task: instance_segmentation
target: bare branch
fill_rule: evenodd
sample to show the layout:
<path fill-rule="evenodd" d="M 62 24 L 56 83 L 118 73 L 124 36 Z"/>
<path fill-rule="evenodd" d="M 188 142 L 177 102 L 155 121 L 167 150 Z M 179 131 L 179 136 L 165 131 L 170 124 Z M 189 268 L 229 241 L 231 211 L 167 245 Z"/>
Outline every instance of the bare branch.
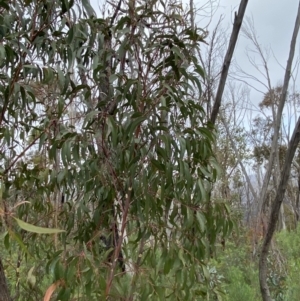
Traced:
<path fill-rule="evenodd" d="M 222 97 L 224 90 L 228 72 L 233 54 L 239 33 L 243 19 L 244 15 L 248 2 L 248 0 L 241 0 L 238 12 L 239 13 L 235 13 L 235 17 L 231 36 L 227 52 L 224 61 L 219 84 L 216 96 L 215 101 L 210 120 L 213 124 L 215 124 L 221 103 Z"/>

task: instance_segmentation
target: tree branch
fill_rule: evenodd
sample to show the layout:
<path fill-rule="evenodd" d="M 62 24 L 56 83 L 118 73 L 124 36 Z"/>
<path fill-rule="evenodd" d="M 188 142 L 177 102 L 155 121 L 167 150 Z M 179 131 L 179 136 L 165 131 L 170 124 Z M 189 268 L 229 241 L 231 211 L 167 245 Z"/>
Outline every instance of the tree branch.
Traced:
<path fill-rule="evenodd" d="M 243 19 L 248 2 L 248 0 L 241 0 L 239 8 L 238 13 L 235 13 L 235 17 L 234 21 L 233 28 L 229 44 L 226 55 L 225 56 L 218 88 L 214 104 L 210 120 L 213 124 L 215 124 L 221 103 L 222 97 L 224 90 L 227 77 L 229 68 L 235 47 Z"/>

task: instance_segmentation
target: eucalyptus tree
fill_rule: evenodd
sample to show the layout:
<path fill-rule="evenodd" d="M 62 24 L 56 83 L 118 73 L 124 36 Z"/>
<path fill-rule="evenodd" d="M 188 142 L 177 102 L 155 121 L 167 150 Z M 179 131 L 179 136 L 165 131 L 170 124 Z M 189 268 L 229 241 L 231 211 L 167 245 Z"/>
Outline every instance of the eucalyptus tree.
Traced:
<path fill-rule="evenodd" d="M 102 12 L 97 13 L 89 1 L 1 1 L 0 6 L 0 113 L 1 157 L 1 211 L 4 243 L 8 252 L 17 252 L 18 257 L 15 261 L 16 273 L 8 278 L 9 286 L 16 300 L 40 300 L 44 295 L 44 300 L 98 300 L 103 297 L 109 300 L 201 300 L 219 291 L 210 289 L 211 283 L 206 265 L 209 255 L 209 247 L 213 246 L 219 232 L 225 237 L 232 225 L 226 205 L 207 211 L 212 183 L 217 179 L 218 167 L 212 149 L 215 138 L 214 128 L 207 120 L 205 111 L 192 95 L 201 93 L 200 79 L 205 74 L 195 55 L 207 33 L 188 22 L 189 10 L 185 11 L 177 1 L 132 1 L 106 2 Z M 2 282 L 0 300 L 7 300 L 8 287 Z M 27 286 L 21 279 L 27 273 Z"/>

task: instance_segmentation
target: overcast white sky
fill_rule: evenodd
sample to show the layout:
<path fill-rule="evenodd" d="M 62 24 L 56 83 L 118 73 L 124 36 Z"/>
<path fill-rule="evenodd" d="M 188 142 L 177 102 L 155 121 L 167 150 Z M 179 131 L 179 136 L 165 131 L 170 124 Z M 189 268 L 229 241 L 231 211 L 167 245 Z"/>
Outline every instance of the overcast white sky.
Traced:
<path fill-rule="evenodd" d="M 256 31 L 257 32 L 259 41 L 263 47 L 271 48 L 276 58 L 276 59 L 270 54 L 269 62 L 272 84 L 275 85 L 283 81 L 284 71 L 279 65 L 276 60 L 284 67 L 286 66 L 292 34 L 295 22 L 296 15 L 298 7 L 298 1 L 286 0 L 249 0 L 245 16 L 253 17 Z M 214 18 L 216 21 L 221 14 L 225 17 L 224 25 L 228 25 L 230 30 L 232 29 L 232 24 L 234 13 L 238 8 L 240 1 L 238 0 L 220 0 L 220 5 Z M 237 63 L 241 66 L 248 68 L 246 50 L 252 44 L 240 35 L 234 56 Z M 299 46 L 297 46 L 294 61 L 299 57 Z"/>
<path fill-rule="evenodd" d="M 288 57 L 291 39 L 299 3 L 298 1 L 286 0 L 249 0 L 245 16 L 253 18 L 258 39 L 262 47 L 268 49 L 272 49 L 274 56 L 271 51 L 269 56 L 268 63 L 270 73 L 272 86 L 282 83 L 284 76 L 284 69 L 286 65 Z M 224 15 L 223 27 L 228 26 L 228 34 L 230 34 L 232 29 L 232 24 L 234 16 L 234 12 L 238 10 L 240 0 L 220 0 L 219 6 L 213 18 L 210 28 L 213 28 L 220 16 Z M 259 73 L 248 63 L 246 52 L 251 46 L 251 42 L 244 37 L 240 35 L 234 55 L 234 59 L 236 63 L 248 72 L 259 77 Z M 256 106 L 262 99 L 263 95 L 251 89 L 250 96 L 250 102 Z M 295 52 L 294 63 L 299 59 L 300 55 L 299 41 Z M 252 117 L 247 114 L 250 119 L 257 114 L 254 110 Z M 261 86 L 255 84 L 261 90 L 267 91 Z M 285 124 L 287 120 L 287 112 L 285 109 Z M 299 90 L 299 80 L 296 80 L 296 85 Z M 289 83 L 291 88 L 292 82 Z M 290 125 L 294 123 L 293 120 Z M 298 40 L 300 39 L 299 35 Z"/>
<path fill-rule="evenodd" d="M 278 61 L 285 66 L 287 61 L 290 43 L 298 7 L 298 1 L 286 0 L 249 0 L 246 12 L 246 16 L 253 16 L 260 43 L 267 47 L 271 47 Z M 239 9 L 238 8 L 240 0 L 221 0 L 217 15 L 222 14 L 226 17 L 226 23 L 232 22 L 234 11 Z M 236 49 L 236 57 L 237 61 L 241 61 L 246 58 L 244 56 L 247 45 L 249 47 L 249 42 L 242 38 L 241 38 Z M 281 80 L 283 77 L 283 70 L 278 67 L 270 58 L 270 63 L 275 70 L 272 74 L 274 80 Z M 299 47 L 294 55 L 299 56 Z"/>

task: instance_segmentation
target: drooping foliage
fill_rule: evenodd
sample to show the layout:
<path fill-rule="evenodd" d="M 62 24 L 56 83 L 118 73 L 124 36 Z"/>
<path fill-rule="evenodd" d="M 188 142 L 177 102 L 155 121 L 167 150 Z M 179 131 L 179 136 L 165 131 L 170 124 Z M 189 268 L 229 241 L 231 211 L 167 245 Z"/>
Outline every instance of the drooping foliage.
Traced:
<path fill-rule="evenodd" d="M 212 201 L 209 195 L 219 170 L 213 154 L 214 130 L 209 123 L 196 95 L 201 95 L 200 78 L 205 75 L 194 54 L 206 37 L 204 32 L 189 25 L 187 14 L 180 3 L 169 1 L 121 1 L 117 3 L 107 3 L 101 14 L 87 1 L 0 1 L 0 64 L 1 206 L 2 226 L 6 229 L 2 236 L 7 251 L 0 253 L 5 265 L 15 266 L 16 271 L 9 267 L 8 280 L 11 292 L 20 300 L 41 300 L 43 296 L 57 300 L 163 300 L 203 300 L 210 294 L 218 294 L 218 289 L 212 289 L 206 262 L 212 254 L 218 233 L 225 237 L 232 227 L 228 209 L 224 204 Z M 61 235 L 57 229 L 65 230 Z"/>

